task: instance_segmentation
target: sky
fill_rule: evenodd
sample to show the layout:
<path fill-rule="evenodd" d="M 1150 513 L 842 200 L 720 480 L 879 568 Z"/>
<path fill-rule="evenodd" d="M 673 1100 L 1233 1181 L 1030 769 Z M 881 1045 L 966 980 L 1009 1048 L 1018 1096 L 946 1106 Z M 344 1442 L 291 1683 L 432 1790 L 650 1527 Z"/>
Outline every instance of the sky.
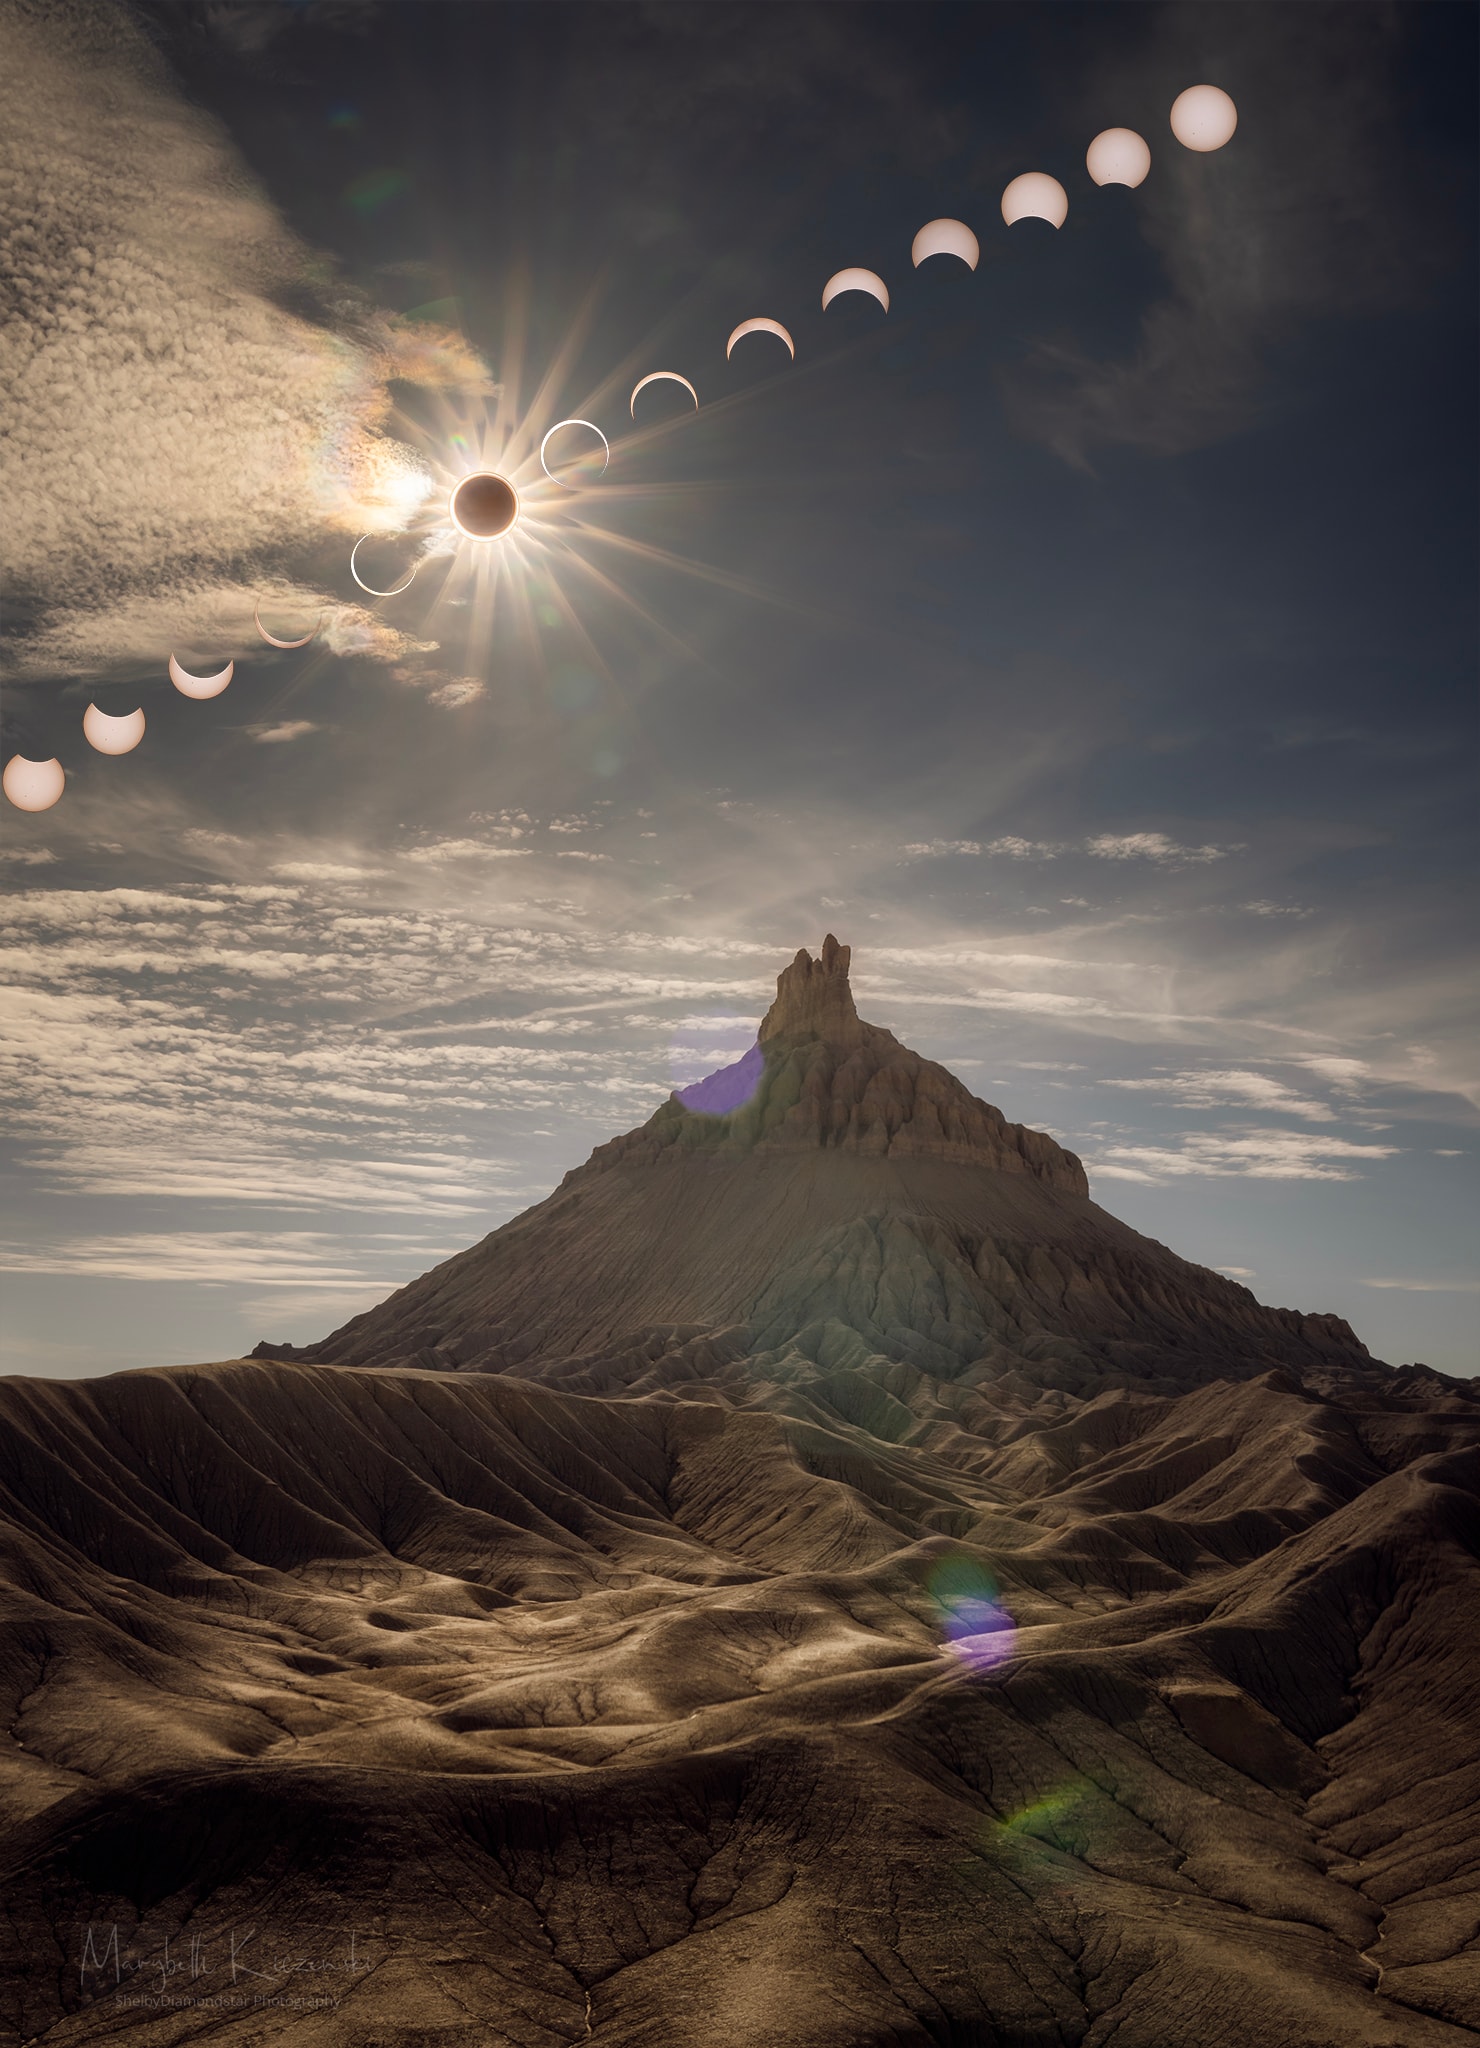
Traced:
<path fill-rule="evenodd" d="M 1475 1030 L 1475 13 L 1462 5 L 567 5 L 0 1 L 0 484 L 5 496 L 3 756 L 62 760 L 65 796 L 42 814 L 0 805 L 6 1095 L 3 1366 L 66 1377 L 239 1355 L 262 1337 L 307 1343 L 546 1194 L 596 1146 L 747 1047 L 787 959 L 831 930 L 852 947 L 859 1011 L 1082 1156 L 1104 1207 L 1274 1304 L 1344 1315 L 1377 1357 L 1480 1371 Z M 479 465 L 515 476 L 521 521 L 500 543 L 448 534 L 449 485 Z M 1233 95 L 1238 131 L 1214 154 L 1182 149 L 1167 123 L 1177 93 L 1209 81 Z M 1138 189 L 1093 185 L 1084 149 L 1111 125 L 1143 134 L 1153 165 Z M 1003 187 L 1029 169 L 1063 183 L 1066 223 L 1002 221 Z M 942 215 L 974 228 L 982 260 L 909 262 L 914 231 Z M 105 758 L 82 738 L 86 707 L 147 714 L 138 750 Z M 169 654 L 201 674 L 238 664 L 221 695 L 193 702 L 170 685 Z M 820 298 L 845 265 L 875 268 L 891 300 Z M 771 337 L 726 338 L 757 314 L 789 327 L 797 360 Z"/>

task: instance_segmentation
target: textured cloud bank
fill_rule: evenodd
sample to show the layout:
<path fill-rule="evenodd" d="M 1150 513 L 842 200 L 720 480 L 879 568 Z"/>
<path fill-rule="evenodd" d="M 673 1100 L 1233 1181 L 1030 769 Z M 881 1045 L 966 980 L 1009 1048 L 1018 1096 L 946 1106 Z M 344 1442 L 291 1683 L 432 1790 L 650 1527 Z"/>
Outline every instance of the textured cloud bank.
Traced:
<path fill-rule="evenodd" d="M 657 1107 L 683 1059 L 686 1081 L 722 1061 L 709 1040 L 736 1032 L 742 1050 L 795 937 L 794 915 L 772 934 L 666 932 L 639 922 L 632 890 L 642 871 L 621 831 L 518 813 L 481 820 L 484 836 L 405 844 L 359 861 L 348 848 L 248 853 L 243 866 L 276 879 L 115 889 L 35 889 L 14 895 L 0 919 L 12 987 L 1 1037 L 20 1139 L 45 1184 L 80 1194 L 306 1211 L 458 1218 L 515 1207 L 547 1189 L 531 1176 L 527 1132 L 556 1120 L 569 1157 Z M 1100 930 L 1093 950 L 1065 931 L 1054 950 L 995 945 L 860 946 L 859 1004 L 951 1057 L 939 1034 L 961 1032 L 983 1048 L 1026 1053 L 1048 1027 L 1120 1042 L 1269 1042 L 1258 1019 L 1191 1013 L 1144 958 L 1117 955 L 1113 932 Z M 1219 1059 L 1106 1082 L 1124 1101 L 1238 1113 L 1224 1129 L 1169 1139 L 1132 1127 L 1091 1146 L 1108 1177 L 1146 1182 L 1195 1175 L 1343 1180 L 1395 1155 L 1391 1138 L 1329 1128 L 1371 1116 L 1352 1096 L 1371 1081 L 1361 1060 L 1285 1047 L 1276 1059 Z M 1328 1129 L 1250 1130 L 1249 1112 Z M 244 844 L 219 834 L 208 850 L 228 864 Z M 1083 1075 L 1082 1061 L 1013 1063 Z"/>
<path fill-rule="evenodd" d="M 487 373 L 454 335 L 409 334 L 334 287 L 249 181 L 215 123 L 183 102 L 122 9 L 58 0 L 43 9 L 0 8 L 0 404 L 8 424 L 1 470 L 12 664 L 20 675 L 91 672 L 194 645 L 219 656 L 253 643 L 252 602 L 267 590 L 282 604 L 321 606 L 331 600 L 302 581 L 302 562 L 332 535 L 394 527 L 423 482 L 411 451 L 382 431 L 392 377 L 445 386 L 486 387 Z M 408 643 L 353 607 L 342 607 L 329 624 L 375 658 L 399 659 Z"/>
<path fill-rule="evenodd" d="M 949 856 L 999 856 L 1019 860 L 1044 860 L 1080 850 L 1097 859 L 1117 861 L 1147 860 L 1162 866 L 1179 867 L 1216 861 L 1241 848 L 1209 845 L 1189 846 L 1179 844 L 1160 831 L 1144 831 L 1126 835 L 1100 834 L 1088 838 L 1081 847 L 1071 843 L 1035 841 L 1012 835 L 987 841 L 939 839 L 905 844 L 902 850 L 907 859 Z"/>

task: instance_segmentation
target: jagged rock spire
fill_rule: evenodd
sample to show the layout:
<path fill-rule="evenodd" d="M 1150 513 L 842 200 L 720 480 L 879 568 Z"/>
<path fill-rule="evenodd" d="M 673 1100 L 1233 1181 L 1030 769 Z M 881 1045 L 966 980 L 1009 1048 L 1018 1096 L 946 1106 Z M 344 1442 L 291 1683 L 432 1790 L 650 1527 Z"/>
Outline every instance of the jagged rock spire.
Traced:
<path fill-rule="evenodd" d="M 776 999 L 761 1023 L 758 1036 L 761 1044 L 778 1037 L 817 1038 L 837 1047 L 852 1047 L 865 1043 L 869 1028 L 857 1016 L 848 978 L 851 950 L 830 933 L 825 937 L 819 958 L 814 959 L 803 947 L 778 978 Z"/>

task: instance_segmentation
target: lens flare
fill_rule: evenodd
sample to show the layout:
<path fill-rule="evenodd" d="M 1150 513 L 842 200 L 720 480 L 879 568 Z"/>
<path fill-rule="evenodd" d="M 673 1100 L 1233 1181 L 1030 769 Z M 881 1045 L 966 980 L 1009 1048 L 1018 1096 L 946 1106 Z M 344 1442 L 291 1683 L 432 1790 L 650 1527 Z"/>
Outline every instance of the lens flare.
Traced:
<path fill-rule="evenodd" d="M 1017 1631 L 993 1578 L 975 1559 L 960 1554 L 939 1559 L 931 1572 L 926 1585 L 938 1612 L 943 1642 L 952 1655 L 974 1672 L 983 1673 L 997 1668 L 1011 1656 Z"/>
<path fill-rule="evenodd" d="M 724 1116 L 744 1107 L 756 1095 L 764 1070 L 764 1056 L 758 1042 L 748 1050 L 740 1060 L 722 1068 L 685 1087 L 674 1089 L 675 1097 L 686 1110 L 714 1116 Z"/>

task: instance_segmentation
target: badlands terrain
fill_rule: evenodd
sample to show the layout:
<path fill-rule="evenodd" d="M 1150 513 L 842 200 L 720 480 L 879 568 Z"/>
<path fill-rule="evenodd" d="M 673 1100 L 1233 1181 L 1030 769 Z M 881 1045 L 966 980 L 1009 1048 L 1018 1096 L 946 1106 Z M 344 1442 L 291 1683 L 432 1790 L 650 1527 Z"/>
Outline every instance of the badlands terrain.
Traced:
<path fill-rule="evenodd" d="M 855 1014 L 846 947 L 787 967 L 753 1054 L 598 1151 L 541 1204 L 311 1348 L 264 1343 L 254 1358 L 82 1380 L 0 1382 L 1 2043 L 301 2044 L 306 2048 L 948 2048 L 1459 2048 L 1480 2030 L 1479 1404 L 1469 1383 L 1373 1361 L 1344 1322 L 1276 1307 L 1128 1229 L 1090 1200 L 1081 1164 Z"/>

